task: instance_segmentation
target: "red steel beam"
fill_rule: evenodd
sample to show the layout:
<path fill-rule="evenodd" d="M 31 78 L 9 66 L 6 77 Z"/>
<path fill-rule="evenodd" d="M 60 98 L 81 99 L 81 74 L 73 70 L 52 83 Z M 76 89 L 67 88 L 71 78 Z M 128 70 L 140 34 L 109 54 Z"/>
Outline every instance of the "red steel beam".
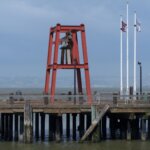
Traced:
<path fill-rule="evenodd" d="M 84 68 L 88 69 L 88 66 L 85 64 L 80 64 L 74 65 L 66 64 L 60 65 L 62 64 L 59 64 L 55 65 L 50 65 L 46 68 L 49 69 L 81 69 L 79 68 L 83 69 L 81 68 L 86 69 Z"/>
<path fill-rule="evenodd" d="M 50 83 L 50 87 L 51 103 L 55 102 L 54 101 L 55 92 L 56 84 L 56 77 L 57 69 L 77 69 L 77 74 L 78 88 L 78 92 L 81 93 L 82 93 L 82 85 L 81 70 L 79 69 L 84 69 L 85 71 L 85 75 L 86 89 L 88 97 L 88 103 L 91 104 L 92 102 L 91 90 L 90 83 L 90 77 L 88 64 L 88 60 L 86 43 L 85 28 L 83 24 L 82 24 L 78 26 L 66 26 L 58 24 L 56 26 L 51 28 L 50 35 L 48 50 L 47 66 L 46 70 L 45 89 L 45 93 L 48 94 L 49 89 L 49 85 Z M 71 56 L 73 60 L 75 59 L 76 60 L 76 64 L 74 64 L 74 61 L 72 61 L 71 64 L 58 64 L 58 52 L 59 46 L 61 43 L 61 38 L 60 34 L 68 32 L 68 31 L 72 33 L 73 47 Z M 79 49 L 77 36 L 77 32 L 81 32 L 81 38 L 83 57 L 84 63 L 82 64 L 80 64 Z M 52 71 L 51 83 L 48 82 L 50 82 L 50 71 Z M 54 53 L 52 57 L 52 51 L 54 47 Z M 55 38 L 54 40 L 53 38 L 53 34 Z M 53 62 L 51 62 L 52 60 L 53 58 Z"/>
<path fill-rule="evenodd" d="M 61 32 L 74 31 L 81 31 L 85 29 L 81 27 L 85 26 L 82 24 L 79 26 L 70 26 L 58 24 L 57 25 L 56 27 L 52 27 L 51 30 L 52 32 L 56 32 L 57 28 L 57 26 L 60 26 L 60 32 L 63 33 Z"/>
<path fill-rule="evenodd" d="M 45 85 L 45 90 L 44 90 L 46 95 L 47 94 L 48 94 L 49 89 L 50 75 L 50 69 L 49 71 L 48 67 L 51 63 L 52 51 L 52 44 L 53 38 L 53 34 L 50 30 L 49 40 L 48 51 L 47 64 L 46 74 Z"/>

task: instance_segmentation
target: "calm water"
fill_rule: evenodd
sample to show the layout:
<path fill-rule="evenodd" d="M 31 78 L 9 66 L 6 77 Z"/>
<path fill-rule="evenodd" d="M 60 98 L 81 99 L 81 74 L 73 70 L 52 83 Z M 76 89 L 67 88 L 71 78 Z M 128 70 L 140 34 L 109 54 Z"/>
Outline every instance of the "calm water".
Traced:
<path fill-rule="evenodd" d="M 25 144 L 20 143 L 8 142 L 0 142 L 0 150 L 51 150 L 49 149 L 56 150 L 149 150 L 150 148 L 150 141 L 143 142 L 141 141 L 102 141 L 104 142 L 96 143 L 86 143 L 82 144 L 78 143 L 43 143 Z"/>

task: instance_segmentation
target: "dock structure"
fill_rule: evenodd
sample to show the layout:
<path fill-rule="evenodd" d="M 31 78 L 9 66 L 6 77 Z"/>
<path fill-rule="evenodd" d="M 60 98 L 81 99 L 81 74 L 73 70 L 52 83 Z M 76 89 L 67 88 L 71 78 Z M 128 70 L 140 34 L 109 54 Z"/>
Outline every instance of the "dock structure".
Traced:
<path fill-rule="evenodd" d="M 96 142 L 107 139 L 127 139 L 125 140 L 139 139 L 143 140 L 150 139 L 150 100 L 130 100 L 127 102 L 117 99 L 96 101 L 93 97 L 93 103 L 89 105 L 88 101 L 82 97 L 82 103 L 76 96 L 76 102 L 74 105 L 74 98 L 63 99 L 55 100 L 53 104 L 46 100 L 45 96 L 41 96 L 39 100 L 38 99 L 25 96 L 21 96 L 24 97 L 20 100 L 13 98 L 8 99 L 0 100 L 0 140 L 7 141 L 23 141 L 26 143 L 30 143 L 34 141 L 44 141 L 46 140 L 51 141 L 55 141 L 59 142 L 65 140 L 75 140 L 80 141 L 91 140 L 94 142 Z M 46 98 L 49 99 L 49 97 Z"/>

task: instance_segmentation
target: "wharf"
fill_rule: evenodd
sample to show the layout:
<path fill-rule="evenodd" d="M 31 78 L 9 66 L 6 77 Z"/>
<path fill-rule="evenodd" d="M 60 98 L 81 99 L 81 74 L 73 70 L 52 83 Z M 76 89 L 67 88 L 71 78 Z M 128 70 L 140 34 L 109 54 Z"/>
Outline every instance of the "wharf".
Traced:
<path fill-rule="evenodd" d="M 91 112 L 91 106 L 96 106 L 100 110 L 105 106 L 103 105 L 109 104 L 110 108 L 110 113 L 150 113 L 150 102 L 141 100 L 132 101 L 132 100 L 125 102 L 125 100 L 117 100 L 117 103 L 115 104 L 114 105 L 113 101 L 105 100 L 98 102 L 100 101 L 94 101 L 91 105 L 85 102 L 83 103 L 78 102 L 74 103 L 73 101 L 67 101 L 57 100 L 57 103 L 56 101 L 52 104 L 41 99 L 42 100 L 24 100 L 18 101 L 16 100 L 12 101 L 8 100 L 0 101 L 0 113 L 13 113 L 17 112 L 20 113 L 24 112 L 24 106 L 26 101 L 28 101 L 32 107 L 33 111 L 32 110 L 33 114 L 35 112 L 54 113 L 61 113 L 59 114 L 68 113 L 82 113 Z"/>
<path fill-rule="evenodd" d="M 21 98 L 17 99 L 13 97 L 6 98 L 0 101 L 0 134 L 1 140 L 10 140 L 8 141 L 16 140 L 14 141 L 20 140 L 20 136 L 25 143 L 31 143 L 34 139 L 39 140 L 45 140 L 45 136 L 48 130 L 49 140 L 61 141 L 65 137 L 72 140 L 80 140 L 84 136 L 84 140 L 100 141 L 106 139 L 129 139 L 127 140 L 136 139 L 140 139 L 145 140 L 150 138 L 150 100 L 121 100 L 117 98 L 113 98 L 98 100 L 94 99 L 92 104 L 88 104 L 85 98 L 81 98 L 75 97 L 65 99 L 59 98 L 55 99 L 53 105 L 50 101 L 50 98 L 45 96 L 38 98 L 33 97 L 21 96 Z M 98 122 L 94 126 L 90 128 L 97 118 L 98 118 Z M 109 108 L 106 112 L 102 112 L 108 104 Z M 90 134 L 86 134 L 89 128 L 91 129 L 89 133 Z M 101 112 L 103 115 L 100 116 Z M 79 133 L 79 137 L 77 136 Z"/>

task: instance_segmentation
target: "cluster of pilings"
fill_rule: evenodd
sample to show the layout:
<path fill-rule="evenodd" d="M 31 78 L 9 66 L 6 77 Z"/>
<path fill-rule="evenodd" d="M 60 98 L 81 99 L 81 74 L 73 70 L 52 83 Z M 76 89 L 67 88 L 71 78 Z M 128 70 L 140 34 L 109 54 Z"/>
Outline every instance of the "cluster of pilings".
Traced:
<path fill-rule="evenodd" d="M 20 139 L 22 142 L 23 138 L 23 129 L 24 131 L 23 127 L 24 129 L 23 124 L 24 120 L 23 119 L 23 113 L 13 113 L 15 114 L 9 113 L 1 113 L 0 122 L 1 123 L 0 126 L 0 136 L 1 140 L 10 141 L 18 141 Z"/>
<path fill-rule="evenodd" d="M 65 114 L 47 113 L 38 112 L 30 113 L 29 108 L 27 109 L 29 110 L 22 113 L 1 113 L 1 116 L 0 121 L 1 127 L 0 134 L 1 140 L 8 141 L 23 141 L 26 143 L 30 143 L 34 141 L 46 141 L 44 140 L 53 141 L 57 141 L 57 142 L 65 140 L 73 140 L 75 141 L 80 139 L 83 135 L 85 131 L 91 124 L 91 113 L 69 113 Z"/>
<path fill-rule="evenodd" d="M 90 126 L 91 122 L 91 114 L 89 113 L 73 113 L 59 114 L 49 113 L 51 114 L 40 113 L 36 112 L 38 113 L 33 113 L 35 114 L 34 117 L 35 122 L 34 123 L 34 135 L 35 139 L 44 141 L 47 136 L 49 140 L 52 141 L 60 141 L 65 139 L 68 140 L 77 140 L 81 137 L 82 137 L 86 129 Z M 48 133 L 45 132 L 47 131 Z M 40 127 L 39 125 L 40 123 Z M 46 127 L 48 128 L 45 128 Z"/>
<path fill-rule="evenodd" d="M 146 139 L 150 139 L 150 117 L 148 117 L 142 114 L 124 114 L 126 113 L 120 114 L 113 114 L 109 113 L 104 116 L 102 120 L 101 120 L 93 133 L 92 138 L 93 141 L 97 142 L 101 140 L 107 139 L 111 139 L 113 140 L 118 139 L 135 140 L 140 139 L 145 141 Z"/>
<path fill-rule="evenodd" d="M 90 126 L 92 122 L 99 114 L 95 110 L 97 109 L 91 109 L 91 112 L 78 112 L 70 113 L 68 112 L 63 114 L 55 113 L 33 112 L 32 108 L 28 101 L 27 101 L 24 108 L 24 112 L 14 112 L 12 113 L 8 112 L 4 112 L 0 114 L 0 139 L 6 141 L 23 141 L 26 143 L 30 143 L 34 141 L 46 141 L 44 140 L 53 141 L 75 140 L 79 141 L 85 132 Z M 109 111 L 104 114 L 104 115 L 96 127 L 86 140 L 92 140 L 93 142 L 97 142 L 101 140 L 112 139 L 125 139 L 130 140 L 135 139 L 139 139 L 143 140 L 150 139 L 150 118 L 148 114 L 142 113 L 112 113 Z M 95 108 L 97 107 L 92 107 Z"/>

